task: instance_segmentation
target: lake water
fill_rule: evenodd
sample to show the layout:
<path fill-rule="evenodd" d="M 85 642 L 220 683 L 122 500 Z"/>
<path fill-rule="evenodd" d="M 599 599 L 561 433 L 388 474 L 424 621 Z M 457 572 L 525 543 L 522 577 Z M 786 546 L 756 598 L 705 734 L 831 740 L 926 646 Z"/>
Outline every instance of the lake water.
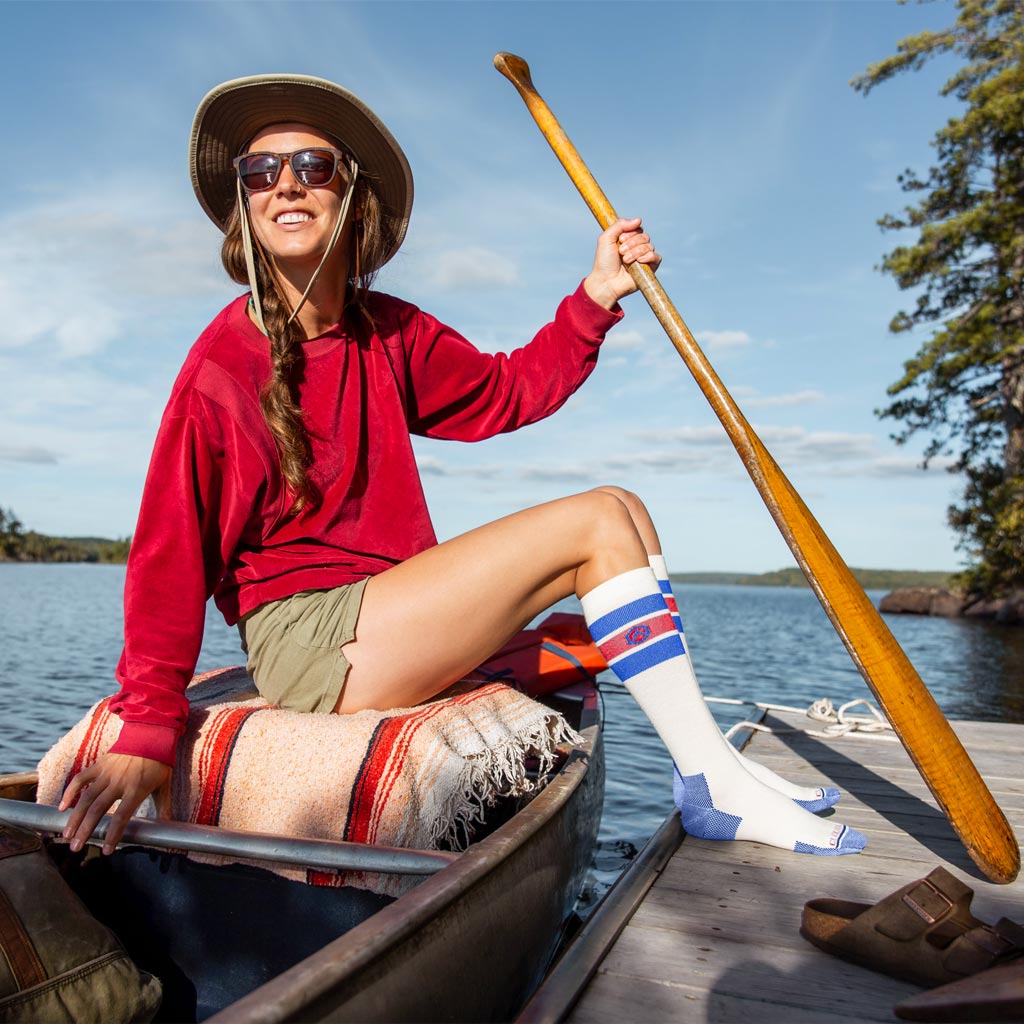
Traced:
<path fill-rule="evenodd" d="M 0 773 L 32 769 L 60 734 L 72 726 L 92 703 L 114 690 L 113 671 L 121 646 L 123 566 L 0 564 Z M 810 590 L 716 585 L 683 585 L 676 588 L 693 660 L 705 694 L 804 707 L 822 696 L 836 704 L 871 695 Z M 889 615 L 887 622 L 948 718 L 1024 722 L 1024 629 L 971 621 Z M 619 682 L 609 674 L 600 681 L 606 711 L 607 789 L 596 875 L 596 888 L 604 888 L 671 810 L 671 763 L 647 722 Z M 211 604 L 199 670 L 242 663 L 236 630 L 228 628 Z M 712 707 L 723 726 L 748 716 L 753 708 Z M 572 600 L 558 607 L 579 610 Z"/>

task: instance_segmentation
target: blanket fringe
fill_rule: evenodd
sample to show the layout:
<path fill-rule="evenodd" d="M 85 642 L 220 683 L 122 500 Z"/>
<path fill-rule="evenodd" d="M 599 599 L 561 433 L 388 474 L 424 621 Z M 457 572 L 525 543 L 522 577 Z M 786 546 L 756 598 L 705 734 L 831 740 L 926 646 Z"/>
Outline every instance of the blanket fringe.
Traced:
<path fill-rule="evenodd" d="M 558 748 L 562 744 L 578 745 L 584 740 L 558 713 L 549 710 L 533 729 L 520 735 L 514 740 L 494 746 L 473 757 L 465 758 L 461 780 L 448 794 L 431 829 L 429 846 L 461 852 L 468 846 L 475 826 L 484 823 L 488 809 L 494 807 L 498 799 L 519 797 L 536 792 L 546 784 L 546 777 L 554 765 Z M 538 763 L 537 780 L 532 780 L 526 770 L 526 759 L 534 757 Z"/>

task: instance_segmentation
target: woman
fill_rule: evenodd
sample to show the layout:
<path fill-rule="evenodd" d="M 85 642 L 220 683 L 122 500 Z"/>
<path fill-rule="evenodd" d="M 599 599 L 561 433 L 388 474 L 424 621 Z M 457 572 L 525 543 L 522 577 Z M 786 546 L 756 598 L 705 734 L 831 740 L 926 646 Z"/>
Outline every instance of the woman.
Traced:
<path fill-rule="evenodd" d="M 860 851 L 864 837 L 808 813 L 835 801 L 836 791 L 798 789 L 737 756 L 708 713 L 686 654 L 656 531 L 640 500 L 622 489 L 600 488 L 514 514 L 438 545 L 425 507 L 409 434 L 473 441 L 525 425 L 556 411 L 590 374 L 605 333 L 622 315 L 617 301 L 636 289 L 627 266 L 661 262 L 638 220 L 620 220 L 600 235 L 592 271 L 530 344 L 508 356 L 482 354 L 449 328 L 412 306 L 368 289 L 373 272 L 396 252 L 405 234 L 412 200 L 412 176 L 398 143 L 362 101 L 330 82 L 301 76 L 261 76 L 225 83 L 204 98 L 194 121 L 190 151 L 193 183 L 201 205 L 226 234 L 221 256 L 229 273 L 252 290 L 223 311 L 196 342 L 176 382 L 156 440 L 128 568 L 125 597 L 125 647 L 117 670 L 122 731 L 112 750 L 70 782 L 60 806 L 75 806 L 65 833 L 77 850 L 112 803 L 121 800 L 103 850 L 112 852 L 128 818 L 151 792 L 165 791 L 188 707 L 183 692 L 199 656 L 206 599 L 213 595 L 229 623 L 238 622 L 256 686 L 267 699 L 290 709 L 340 714 L 413 705 L 435 696 L 480 663 L 551 603 L 576 593 L 597 644 L 654 724 L 677 764 L 676 797 L 688 832 L 708 838 L 752 839 L 803 852 L 832 855 Z"/>

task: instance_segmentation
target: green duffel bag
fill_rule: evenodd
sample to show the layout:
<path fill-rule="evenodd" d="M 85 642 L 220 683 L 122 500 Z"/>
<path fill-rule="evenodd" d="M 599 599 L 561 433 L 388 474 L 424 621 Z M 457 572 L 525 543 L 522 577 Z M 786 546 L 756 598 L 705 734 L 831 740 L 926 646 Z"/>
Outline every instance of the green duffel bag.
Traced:
<path fill-rule="evenodd" d="M 160 981 L 135 967 L 113 932 L 96 920 L 62 877 L 45 852 L 40 837 L 32 831 L 0 822 L 0 1022 L 72 1022 L 76 1024 L 105 1024 L 151 1020 L 161 1003 Z"/>

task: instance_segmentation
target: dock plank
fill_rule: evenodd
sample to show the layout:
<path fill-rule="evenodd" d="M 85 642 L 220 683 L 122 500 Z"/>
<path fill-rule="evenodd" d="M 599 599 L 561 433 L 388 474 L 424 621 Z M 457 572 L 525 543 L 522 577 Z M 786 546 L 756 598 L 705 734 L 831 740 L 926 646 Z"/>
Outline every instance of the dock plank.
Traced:
<path fill-rule="evenodd" d="M 782 1006 L 767 1004 L 753 992 L 740 997 L 714 992 L 708 995 L 700 988 L 695 989 L 624 977 L 609 973 L 597 977 L 592 984 L 594 995 L 594 1015 L 585 1018 L 594 1024 L 620 1024 L 624 1021 L 702 1020 L 743 1024 L 765 1020 L 765 1006 L 774 1012 Z M 841 1001 L 826 1010 L 820 1007 L 810 1010 L 795 1006 L 785 1006 L 785 1020 L 790 1024 L 841 1024 L 846 1021 L 889 1020 L 889 1017 L 866 1017 L 858 1007 L 847 1007 Z M 680 1004 L 692 1008 L 680 1016 Z"/>
<path fill-rule="evenodd" d="M 752 843 L 713 843 L 687 837 L 667 865 L 566 1019 L 575 1022 L 647 1021 L 817 1024 L 835 1020 L 894 1021 L 892 1005 L 920 989 L 822 953 L 798 935 L 802 905 L 813 897 L 830 896 L 872 903 L 942 863 L 976 892 L 972 908 L 979 917 L 993 921 L 1002 915 L 1024 922 L 1024 881 L 1002 886 L 987 882 L 973 864 L 901 745 L 878 739 L 808 736 L 804 730 L 818 725 L 797 714 L 771 713 L 766 723 L 792 732 L 756 733 L 746 753 L 798 785 L 834 784 L 845 792 L 835 816 L 868 835 L 869 847 L 859 856 L 832 858 L 802 856 Z M 1024 726 L 995 723 L 953 722 L 953 726 L 1019 837 L 1024 838 Z"/>
<path fill-rule="evenodd" d="M 760 1020 L 773 1007 L 778 1009 L 778 1019 L 789 1019 L 794 1007 L 814 1013 L 842 1001 L 848 1012 L 864 1020 L 891 1018 L 891 1004 L 916 993 L 917 987 L 881 976 L 870 987 L 862 984 L 861 969 L 841 962 L 842 967 L 821 977 L 815 971 L 813 946 L 808 950 L 722 940 L 702 940 L 698 947 L 688 942 L 684 933 L 641 926 L 626 929 L 617 946 L 615 973 L 629 991 L 636 981 L 658 982 L 678 992 L 693 1011 L 711 995 L 761 1004 Z M 646 1007 L 637 1006 L 632 1020 L 656 1020 Z M 702 1020 L 702 1016 L 684 1017 L 680 1014 L 661 1020 Z M 878 997 L 884 995 L 884 1016 Z"/>

